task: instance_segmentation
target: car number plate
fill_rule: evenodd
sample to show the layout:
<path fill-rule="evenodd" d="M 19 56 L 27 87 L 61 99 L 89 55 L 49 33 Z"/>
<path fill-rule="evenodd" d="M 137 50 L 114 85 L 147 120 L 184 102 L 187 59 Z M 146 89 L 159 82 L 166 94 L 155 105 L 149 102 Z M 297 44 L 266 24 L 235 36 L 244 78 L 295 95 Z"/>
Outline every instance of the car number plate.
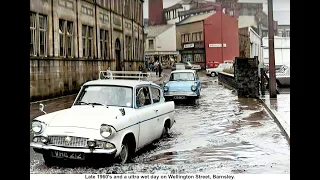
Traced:
<path fill-rule="evenodd" d="M 84 153 L 75 152 L 71 152 L 57 151 L 51 151 L 51 155 L 52 157 L 61 158 L 75 159 L 79 160 L 83 160 L 85 159 L 84 157 Z"/>
<path fill-rule="evenodd" d="M 186 99 L 186 96 L 174 96 L 174 99 Z"/>

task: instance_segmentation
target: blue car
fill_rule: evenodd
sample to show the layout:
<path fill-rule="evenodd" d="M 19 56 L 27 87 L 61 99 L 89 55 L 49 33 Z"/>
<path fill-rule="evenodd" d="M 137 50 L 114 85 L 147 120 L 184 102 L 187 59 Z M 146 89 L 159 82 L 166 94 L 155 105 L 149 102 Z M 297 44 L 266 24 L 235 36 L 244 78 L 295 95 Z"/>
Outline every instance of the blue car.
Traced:
<path fill-rule="evenodd" d="M 197 70 L 176 70 L 171 72 L 170 77 L 168 82 L 163 83 L 163 88 L 164 96 L 166 100 L 176 100 L 191 99 L 195 100 L 195 99 L 200 97 L 201 85 L 198 75 L 196 71 Z"/>

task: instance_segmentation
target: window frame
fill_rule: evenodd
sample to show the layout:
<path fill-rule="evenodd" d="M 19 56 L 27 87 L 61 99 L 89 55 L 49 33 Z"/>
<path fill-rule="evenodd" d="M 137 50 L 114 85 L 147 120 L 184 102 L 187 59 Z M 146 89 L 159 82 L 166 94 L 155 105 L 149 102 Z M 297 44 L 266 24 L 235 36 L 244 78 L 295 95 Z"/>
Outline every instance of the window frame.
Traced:
<path fill-rule="evenodd" d="M 48 36 L 49 31 L 48 20 L 48 15 L 40 13 L 38 13 L 30 11 L 30 21 L 31 23 L 31 19 L 33 19 L 32 27 L 30 23 L 30 35 L 32 39 L 32 42 L 30 38 L 30 48 L 32 43 L 33 50 L 33 52 L 32 54 L 30 49 L 30 56 L 39 57 L 48 57 Z M 41 17 L 43 21 L 43 25 L 41 25 Z M 43 44 L 42 45 L 41 40 L 43 40 Z M 43 49 L 42 48 L 41 46 L 43 46 Z"/>
<path fill-rule="evenodd" d="M 85 58 L 92 58 L 90 59 L 94 58 L 94 43 L 93 45 L 94 41 L 94 34 L 93 27 L 88 25 L 82 24 L 82 53 L 83 51 L 82 57 Z M 89 34 L 90 36 L 89 31 L 92 30 L 91 36 L 90 38 Z M 91 48 L 89 46 L 88 48 L 89 44 L 89 40 L 91 43 Z M 89 47 L 91 50 L 91 52 L 90 54 Z M 83 31 L 85 28 L 85 34 Z M 85 38 L 85 44 L 83 41 Z M 84 54 L 84 50 L 85 48 L 85 52 Z"/>
<path fill-rule="evenodd" d="M 153 105 L 153 101 L 151 97 L 152 97 L 150 91 L 151 93 L 150 89 L 150 85 L 139 85 L 135 87 L 134 90 L 134 108 L 137 109 L 143 109 L 147 107 L 149 107 Z M 148 90 L 149 97 L 150 101 L 150 104 L 141 106 L 139 107 L 137 104 L 137 99 L 138 95 L 137 93 L 139 92 L 140 88 L 147 88 Z"/>
<path fill-rule="evenodd" d="M 104 60 L 105 60 L 109 59 L 110 55 L 109 48 L 109 31 L 104 29 L 100 29 L 99 39 L 100 47 L 100 58 Z"/>

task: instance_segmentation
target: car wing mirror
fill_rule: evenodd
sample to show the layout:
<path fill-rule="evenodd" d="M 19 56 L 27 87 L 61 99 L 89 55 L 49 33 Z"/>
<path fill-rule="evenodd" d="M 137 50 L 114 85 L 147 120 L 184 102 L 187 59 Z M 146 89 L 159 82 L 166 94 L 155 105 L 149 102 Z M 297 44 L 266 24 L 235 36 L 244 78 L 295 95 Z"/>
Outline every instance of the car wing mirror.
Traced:
<path fill-rule="evenodd" d="M 127 113 L 125 113 L 125 109 L 123 108 L 119 109 L 119 111 L 120 111 L 122 116 L 123 116 Z"/>
<path fill-rule="evenodd" d="M 39 105 L 39 110 L 45 114 L 47 114 L 44 110 L 45 105 L 41 103 Z"/>

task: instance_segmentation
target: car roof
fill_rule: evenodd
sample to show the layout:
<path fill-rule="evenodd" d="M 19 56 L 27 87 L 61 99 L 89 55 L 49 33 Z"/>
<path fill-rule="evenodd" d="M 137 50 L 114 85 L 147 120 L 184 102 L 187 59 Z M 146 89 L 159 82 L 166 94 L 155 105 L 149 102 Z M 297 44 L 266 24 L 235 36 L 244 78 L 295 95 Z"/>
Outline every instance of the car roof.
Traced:
<path fill-rule="evenodd" d="M 197 70 L 185 69 L 183 70 L 175 70 L 170 73 L 174 73 L 183 72 L 188 72 L 195 73 L 196 71 Z"/>
<path fill-rule="evenodd" d="M 120 86 L 135 87 L 141 85 L 151 85 L 155 86 L 160 87 L 160 86 L 150 81 L 146 81 L 132 80 L 123 80 L 119 79 L 113 80 L 105 79 L 102 79 L 98 80 L 94 80 L 84 83 L 84 86 L 97 85 L 111 85 Z"/>

